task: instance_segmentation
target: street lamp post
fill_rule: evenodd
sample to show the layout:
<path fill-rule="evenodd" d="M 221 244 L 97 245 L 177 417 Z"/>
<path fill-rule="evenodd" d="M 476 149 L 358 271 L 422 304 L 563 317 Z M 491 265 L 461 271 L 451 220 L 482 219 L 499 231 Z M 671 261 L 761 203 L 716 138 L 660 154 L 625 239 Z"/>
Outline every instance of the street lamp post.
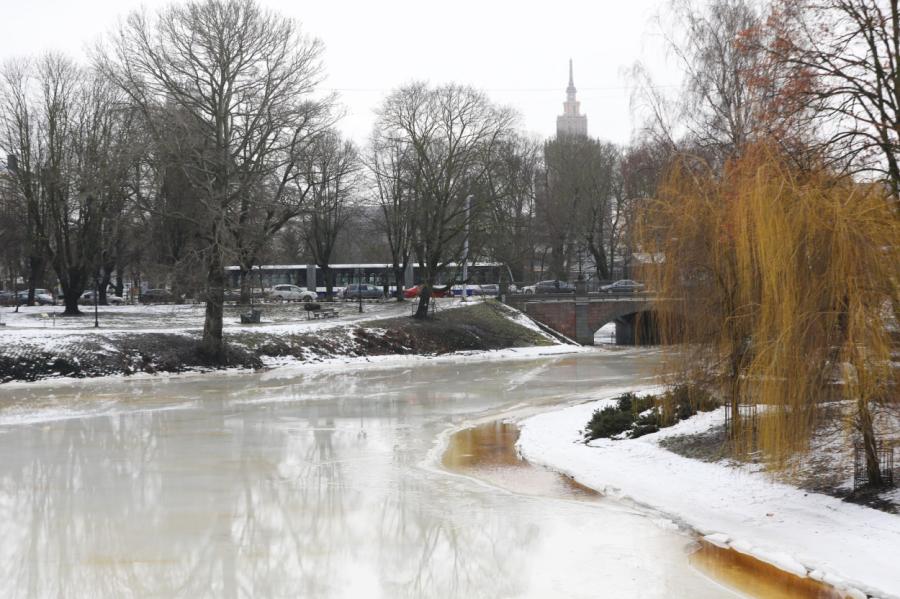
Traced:
<path fill-rule="evenodd" d="M 470 193 L 465 199 L 465 212 L 463 257 L 462 274 L 463 283 L 462 288 L 462 300 L 463 302 L 467 301 L 468 274 L 467 265 L 469 250 L 469 231 L 470 209 L 470 204 L 473 197 Z"/>
<path fill-rule="evenodd" d="M 358 303 L 358 307 L 359 313 L 363 313 L 362 292 L 362 285 L 361 281 L 362 277 L 362 269 L 356 268 L 357 278 L 357 287 Z"/>
<path fill-rule="evenodd" d="M 98 302 L 100 277 L 98 272 L 95 276 L 94 304 L 95 318 L 95 328 L 99 328 L 98 307 Z"/>

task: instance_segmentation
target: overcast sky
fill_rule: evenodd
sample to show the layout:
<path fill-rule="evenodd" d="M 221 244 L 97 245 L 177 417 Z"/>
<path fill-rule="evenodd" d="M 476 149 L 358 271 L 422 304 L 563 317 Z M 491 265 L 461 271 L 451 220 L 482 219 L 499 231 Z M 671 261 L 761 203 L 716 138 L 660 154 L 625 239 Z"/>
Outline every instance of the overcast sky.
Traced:
<path fill-rule="evenodd" d="M 337 90 L 346 113 L 339 127 L 361 144 L 367 139 L 373 123 L 373 110 L 390 90 L 411 80 L 424 79 L 434 83 L 454 81 L 482 88 L 494 100 L 519 110 L 523 130 L 546 138 L 555 134 L 555 117 L 562 112 L 570 56 L 574 61 L 575 81 L 583 113 L 587 114 L 589 135 L 621 143 L 629 141 L 633 127 L 627 71 L 638 59 L 647 63 L 659 85 L 670 87 L 678 82 L 677 70 L 667 66 L 653 18 L 663 6 L 661 0 L 594 1 L 452 0 L 324 0 L 316 3 L 299 0 L 262 0 L 263 4 L 300 21 L 304 31 L 325 43 L 324 62 L 327 74 L 324 88 Z M 0 57 L 34 54 L 54 48 L 84 60 L 86 47 L 114 26 L 119 18 L 142 5 L 151 9 L 171 2 L 150 0 L 4 0 L 0 21 Z"/>

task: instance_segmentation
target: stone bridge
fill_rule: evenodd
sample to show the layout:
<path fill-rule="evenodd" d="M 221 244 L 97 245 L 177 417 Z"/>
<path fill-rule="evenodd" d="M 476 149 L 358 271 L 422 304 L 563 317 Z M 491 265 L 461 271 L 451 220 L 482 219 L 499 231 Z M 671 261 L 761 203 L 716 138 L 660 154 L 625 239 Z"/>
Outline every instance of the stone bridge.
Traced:
<path fill-rule="evenodd" d="M 505 302 L 526 314 L 534 320 L 584 345 L 594 345 L 594 332 L 606 324 L 614 321 L 616 325 L 616 344 L 631 345 L 638 343 L 658 343 L 658 333 L 655 315 L 652 311 L 654 296 L 650 294 L 601 294 L 583 295 L 508 295 Z"/>

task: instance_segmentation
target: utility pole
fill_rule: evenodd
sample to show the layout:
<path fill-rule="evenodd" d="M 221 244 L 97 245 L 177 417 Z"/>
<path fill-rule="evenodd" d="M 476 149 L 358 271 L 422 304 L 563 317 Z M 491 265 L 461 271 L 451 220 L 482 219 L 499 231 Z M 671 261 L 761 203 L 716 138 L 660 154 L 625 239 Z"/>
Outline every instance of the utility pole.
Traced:
<path fill-rule="evenodd" d="M 98 310 L 99 288 L 99 276 L 95 275 L 95 287 L 93 297 L 94 301 L 95 321 L 95 328 L 99 328 Z"/>
<path fill-rule="evenodd" d="M 463 285 L 462 286 L 462 300 L 463 302 L 467 301 L 468 273 L 467 265 L 469 252 L 469 232 L 470 210 L 470 205 L 473 197 L 470 193 L 465 199 L 465 211 L 463 259 L 462 272 Z"/>
<path fill-rule="evenodd" d="M 362 269 L 356 268 L 357 278 L 357 287 L 358 303 L 358 307 L 359 313 L 363 313 L 362 290 Z"/>

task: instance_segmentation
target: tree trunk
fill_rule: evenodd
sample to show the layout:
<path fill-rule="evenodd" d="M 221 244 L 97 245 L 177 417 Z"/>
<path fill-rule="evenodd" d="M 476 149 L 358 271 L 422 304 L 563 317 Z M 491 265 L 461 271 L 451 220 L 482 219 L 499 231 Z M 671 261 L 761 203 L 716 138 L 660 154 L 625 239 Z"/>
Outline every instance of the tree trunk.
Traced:
<path fill-rule="evenodd" d="M 112 276 L 112 268 L 104 269 L 104 274 L 99 286 L 98 295 L 99 304 L 105 306 L 109 305 L 108 302 L 108 290 Z"/>
<path fill-rule="evenodd" d="M 123 297 L 124 291 L 124 275 L 123 270 L 120 264 L 116 269 L 116 273 L 115 292 L 118 297 Z"/>
<path fill-rule="evenodd" d="M 419 302 L 414 318 L 423 319 L 427 317 L 428 313 L 428 309 L 433 287 L 433 283 L 429 281 L 425 281 L 419 295 Z"/>
<path fill-rule="evenodd" d="M 78 301 L 85 290 L 85 282 L 86 278 L 85 273 L 82 269 L 76 267 L 72 267 L 64 271 L 64 281 L 61 277 L 61 283 L 63 283 L 63 292 L 65 309 L 61 316 L 80 316 L 83 314 L 80 310 Z"/>
<path fill-rule="evenodd" d="M 241 265 L 239 274 L 240 286 L 240 291 L 239 304 L 242 306 L 250 305 L 252 292 L 250 270 Z"/>
<path fill-rule="evenodd" d="M 557 279 L 565 279 L 564 273 L 565 255 L 565 247 L 561 244 L 559 245 L 554 245 L 551 251 L 550 262 L 550 270 L 553 277 Z"/>
<path fill-rule="evenodd" d="M 858 425 L 862 434 L 866 463 L 866 469 L 868 482 L 870 487 L 881 487 L 884 483 L 878 461 L 876 442 L 871 411 L 869 409 L 867 401 L 860 397 L 857 402 L 858 406 Z"/>
<path fill-rule="evenodd" d="M 395 264 L 393 268 L 396 289 L 395 294 L 396 300 L 399 302 L 405 301 L 403 295 L 406 285 L 405 278 L 405 268 L 401 268 L 400 266 Z"/>
<path fill-rule="evenodd" d="M 326 291 L 325 296 L 328 301 L 333 300 L 333 292 L 334 282 L 333 273 L 331 269 L 328 265 L 320 265 L 323 272 L 323 276 L 325 280 Z"/>
<path fill-rule="evenodd" d="M 206 303 L 204 327 L 200 348 L 201 353 L 209 360 L 216 364 L 223 364 L 225 360 L 225 344 L 223 336 L 223 313 L 225 277 L 221 252 L 218 247 L 213 247 L 209 258 L 207 278 Z"/>
<path fill-rule="evenodd" d="M 43 277 L 45 263 L 43 257 L 38 255 L 34 255 L 28 257 L 28 290 L 27 305 L 32 307 L 35 303 L 35 290 L 38 284 Z"/>

